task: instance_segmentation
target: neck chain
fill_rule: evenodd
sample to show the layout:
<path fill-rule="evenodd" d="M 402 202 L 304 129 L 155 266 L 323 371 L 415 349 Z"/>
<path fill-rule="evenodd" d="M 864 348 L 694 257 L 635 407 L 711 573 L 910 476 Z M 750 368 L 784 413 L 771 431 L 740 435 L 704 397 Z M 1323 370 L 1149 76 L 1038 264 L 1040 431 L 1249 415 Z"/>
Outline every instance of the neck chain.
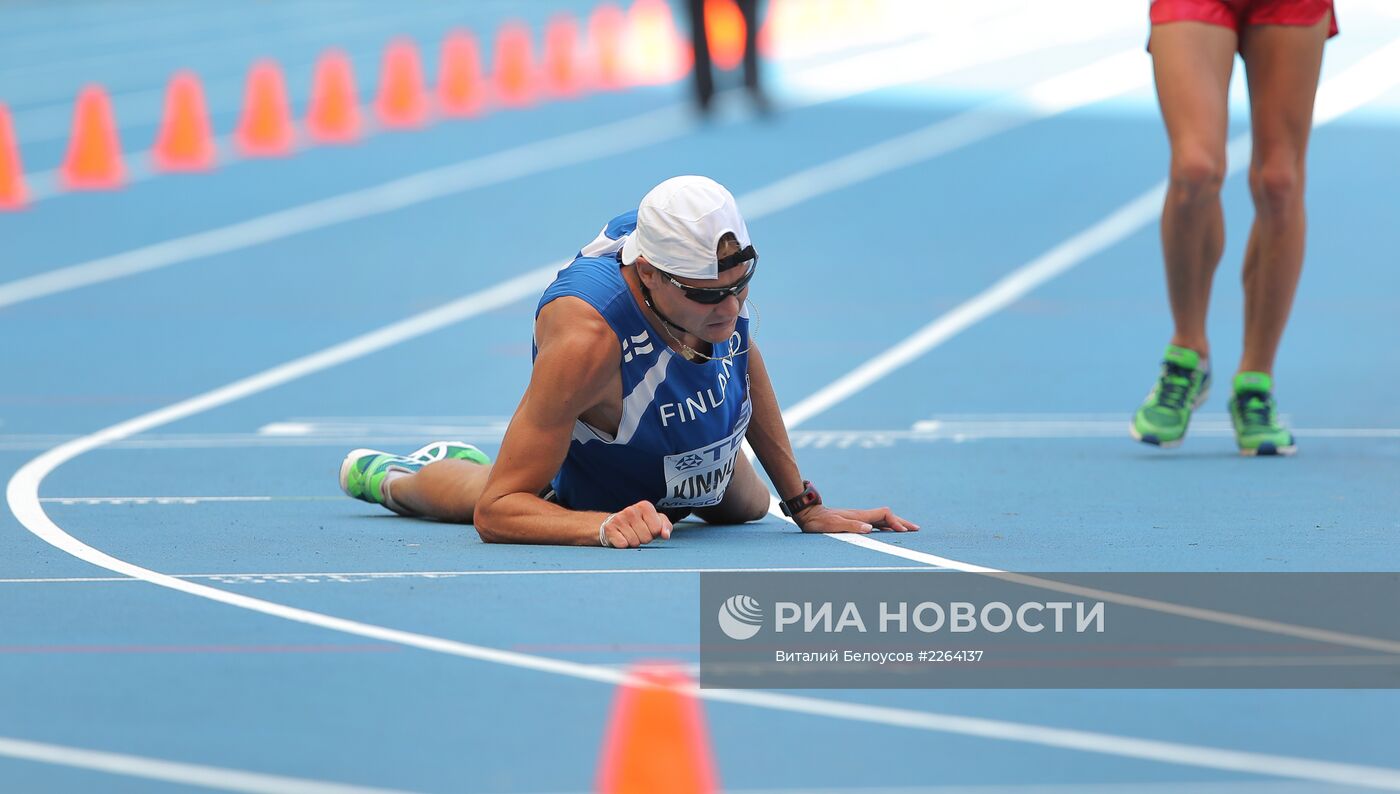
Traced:
<path fill-rule="evenodd" d="M 749 344 L 741 350 L 735 351 L 731 349 L 728 354 L 721 356 L 712 356 L 701 352 L 685 344 L 672 329 L 681 333 L 695 335 L 668 319 L 656 306 L 649 290 L 644 283 L 640 285 L 645 305 L 663 322 L 663 328 L 670 337 L 681 349 L 682 356 L 691 362 L 730 360 L 749 351 L 752 346 L 752 340 L 761 321 L 756 305 L 746 300 L 744 305 L 750 308 L 753 318 L 750 323 L 749 334 Z M 712 342 L 712 353 L 714 347 Z"/>

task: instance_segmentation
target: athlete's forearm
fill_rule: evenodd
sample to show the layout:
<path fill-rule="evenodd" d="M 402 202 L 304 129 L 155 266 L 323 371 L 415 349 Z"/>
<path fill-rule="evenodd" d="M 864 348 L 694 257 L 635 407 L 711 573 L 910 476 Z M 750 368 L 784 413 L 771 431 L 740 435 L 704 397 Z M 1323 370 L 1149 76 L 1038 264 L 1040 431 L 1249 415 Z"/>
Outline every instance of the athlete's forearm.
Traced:
<path fill-rule="evenodd" d="M 475 516 L 475 526 L 483 541 L 490 543 L 539 544 L 546 545 L 599 545 L 599 527 L 608 516 L 603 513 L 570 510 L 542 499 L 534 494 L 520 492 L 504 494 L 478 505 Z"/>
<path fill-rule="evenodd" d="M 752 415 L 746 437 L 781 498 L 790 498 L 803 491 L 802 479 L 771 380 L 758 350 L 755 346 L 749 353 L 749 380 Z"/>

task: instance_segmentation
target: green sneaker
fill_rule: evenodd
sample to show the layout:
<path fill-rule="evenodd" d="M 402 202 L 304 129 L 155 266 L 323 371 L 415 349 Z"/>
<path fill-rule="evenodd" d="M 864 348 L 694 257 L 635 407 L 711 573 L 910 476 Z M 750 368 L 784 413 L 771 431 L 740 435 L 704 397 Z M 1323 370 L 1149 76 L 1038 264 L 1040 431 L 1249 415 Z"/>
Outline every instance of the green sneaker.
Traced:
<path fill-rule="evenodd" d="M 384 505 L 383 482 L 390 471 L 409 473 L 416 472 L 429 463 L 447 459 L 465 460 L 484 465 L 491 463 L 489 457 L 475 446 L 457 441 L 438 441 L 429 444 L 405 456 L 368 449 L 357 449 L 350 452 L 343 461 L 340 470 L 339 481 L 342 491 L 351 497 L 375 504 Z"/>
<path fill-rule="evenodd" d="M 1170 344 L 1166 351 L 1159 380 L 1136 413 L 1130 427 L 1132 437 L 1141 442 L 1165 448 L 1180 446 L 1187 430 L 1192 411 L 1204 403 L 1209 392 L 1210 371 L 1201 367 L 1200 355 L 1195 351 Z"/>
<path fill-rule="evenodd" d="M 1243 372 L 1236 375 L 1233 383 L 1234 395 L 1230 403 L 1230 412 L 1240 453 L 1245 456 L 1258 456 L 1291 455 L 1296 452 L 1296 442 L 1292 433 L 1278 421 L 1275 403 L 1271 395 L 1272 380 L 1269 374 L 1257 372 Z"/>
<path fill-rule="evenodd" d="M 392 471 L 408 473 L 416 472 L 424 466 L 425 462 L 408 457 L 367 449 L 355 449 L 348 454 L 340 466 L 339 481 L 341 490 L 349 496 L 372 504 L 385 505 L 383 487 L 386 476 Z"/>
<path fill-rule="evenodd" d="M 439 441 L 433 442 L 414 452 L 409 454 L 408 457 L 426 464 L 440 460 L 451 459 L 466 460 L 488 466 L 491 462 L 491 458 L 475 446 L 459 441 Z"/>

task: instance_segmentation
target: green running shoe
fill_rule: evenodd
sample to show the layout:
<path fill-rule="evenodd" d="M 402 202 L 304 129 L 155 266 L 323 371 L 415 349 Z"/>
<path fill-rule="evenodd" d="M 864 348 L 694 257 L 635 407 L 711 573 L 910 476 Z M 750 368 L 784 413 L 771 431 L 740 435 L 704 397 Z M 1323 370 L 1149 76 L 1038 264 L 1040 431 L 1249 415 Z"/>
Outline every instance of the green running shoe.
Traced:
<path fill-rule="evenodd" d="M 1230 403 L 1230 412 L 1240 453 L 1245 456 L 1287 456 L 1296 453 L 1296 442 L 1292 433 L 1278 421 L 1275 403 L 1271 395 L 1272 380 L 1269 374 L 1258 372 L 1243 372 L 1236 375 L 1233 383 L 1234 395 Z"/>
<path fill-rule="evenodd" d="M 475 446 L 459 441 L 438 441 L 431 443 L 408 455 L 409 458 L 420 461 L 424 464 L 447 459 L 466 460 L 488 466 L 491 462 L 491 458 Z"/>
<path fill-rule="evenodd" d="M 1192 411 L 1204 403 L 1209 392 L 1210 371 L 1201 367 L 1200 356 L 1196 351 L 1170 344 L 1166 351 L 1159 380 L 1136 413 L 1130 427 L 1132 437 L 1141 442 L 1165 448 L 1180 446 L 1187 430 Z"/>
<path fill-rule="evenodd" d="M 340 467 L 339 482 L 341 490 L 349 496 L 372 504 L 385 505 L 383 487 L 386 476 L 392 471 L 408 473 L 416 472 L 424 466 L 425 462 L 408 457 L 367 449 L 355 449 L 348 454 Z"/>
<path fill-rule="evenodd" d="M 465 460 L 484 465 L 491 463 L 489 457 L 475 446 L 457 441 L 439 441 L 433 442 L 406 456 L 402 456 L 371 449 L 355 449 L 347 455 L 340 468 L 339 481 L 342 491 L 351 497 L 375 504 L 384 505 L 383 483 L 390 471 L 413 473 L 430 463 L 447 459 Z"/>

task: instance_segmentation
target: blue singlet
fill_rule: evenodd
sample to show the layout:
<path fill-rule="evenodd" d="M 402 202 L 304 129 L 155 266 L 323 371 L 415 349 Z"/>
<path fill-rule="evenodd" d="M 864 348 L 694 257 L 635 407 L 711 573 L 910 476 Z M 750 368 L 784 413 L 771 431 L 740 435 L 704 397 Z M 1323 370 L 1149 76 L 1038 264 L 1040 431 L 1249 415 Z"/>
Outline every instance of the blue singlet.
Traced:
<path fill-rule="evenodd" d="M 587 302 L 605 319 L 619 339 L 623 405 L 619 427 L 615 437 L 578 419 L 565 461 L 551 484 L 561 505 L 572 509 L 614 512 L 642 500 L 652 501 L 659 509 L 687 510 L 719 504 L 731 477 L 751 415 L 748 384 L 749 317 L 745 306 L 728 343 L 714 344 L 713 356 L 742 351 L 728 359 L 692 362 L 672 351 L 665 342 L 664 331 L 651 327 L 622 277 L 620 248 L 636 225 L 635 210 L 613 219 L 593 242 L 587 245 L 544 292 L 535 315 L 556 297 L 575 296 Z"/>

